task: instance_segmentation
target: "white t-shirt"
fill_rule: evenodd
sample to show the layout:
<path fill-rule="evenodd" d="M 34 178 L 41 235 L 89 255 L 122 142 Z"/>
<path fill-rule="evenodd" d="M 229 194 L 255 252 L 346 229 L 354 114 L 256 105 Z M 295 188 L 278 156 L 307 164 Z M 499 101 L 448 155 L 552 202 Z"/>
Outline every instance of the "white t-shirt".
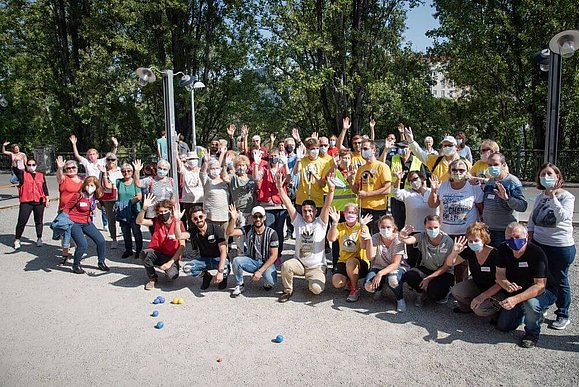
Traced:
<path fill-rule="evenodd" d="M 424 222 L 425 217 L 429 215 L 439 215 L 439 207 L 431 208 L 428 204 L 428 200 L 431 192 L 429 187 L 428 189 L 422 194 L 411 189 L 394 189 L 393 192 L 394 197 L 399 200 L 404 202 L 406 209 L 406 224 L 413 225 L 416 231 L 419 232 L 425 231 Z"/>
<path fill-rule="evenodd" d="M 408 267 L 406 260 L 405 244 L 398 239 L 397 233 L 391 243 L 390 247 L 386 247 L 383 242 L 380 236 L 380 233 L 375 233 L 377 234 L 372 235 L 372 241 L 373 245 L 377 248 L 376 253 L 373 262 L 372 269 L 377 269 L 381 270 L 393 263 L 393 257 L 400 254 L 402 257 L 400 265 L 406 267 Z"/>
<path fill-rule="evenodd" d="M 301 215 L 298 213 L 293 223 L 296 233 L 296 249 L 294 255 L 296 259 L 300 260 L 304 267 L 311 268 L 321 266 L 325 266 L 325 241 L 327 225 L 320 218 L 316 218 L 313 223 L 306 223 Z"/>
<path fill-rule="evenodd" d="M 106 158 L 102 158 L 98 159 L 96 163 L 90 163 L 86 158 L 81 156 L 80 158 L 80 162 L 83 166 L 86 172 L 86 177 L 90 176 L 94 176 L 95 177 L 100 178 L 100 172 L 98 168 L 98 164 L 104 167 L 106 166 Z"/>
<path fill-rule="evenodd" d="M 441 184 L 439 191 L 439 199 L 441 203 L 441 219 L 442 221 L 441 228 L 446 234 L 453 235 L 461 235 L 465 234 L 467 227 L 479 219 L 478 212 L 475 203 L 482 203 L 483 199 L 483 192 L 480 185 L 471 185 L 468 181 L 462 189 L 457 190 L 453 189 L 448 181 Z"/>
<path fill-rule="evenodd" d="M 184 166 L 183 165 L 180 172 L 183 178 L 183 182 L 181 202 L 186 203 L 202 203 L 204 195 L 204 189 L 200 179 L 199 170 L 195 171 L 189 169 Z"/>

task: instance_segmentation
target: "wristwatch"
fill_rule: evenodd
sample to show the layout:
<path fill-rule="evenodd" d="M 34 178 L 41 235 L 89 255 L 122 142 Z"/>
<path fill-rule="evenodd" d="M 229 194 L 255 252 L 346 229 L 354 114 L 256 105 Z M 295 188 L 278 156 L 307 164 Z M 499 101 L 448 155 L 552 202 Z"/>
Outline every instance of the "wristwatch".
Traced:
<path fill-rule="evenodd" d="M 225 272 L 225 268 L 221 269 L 218 269 L 218 273 L 224 274 L 223 273 Z"/>

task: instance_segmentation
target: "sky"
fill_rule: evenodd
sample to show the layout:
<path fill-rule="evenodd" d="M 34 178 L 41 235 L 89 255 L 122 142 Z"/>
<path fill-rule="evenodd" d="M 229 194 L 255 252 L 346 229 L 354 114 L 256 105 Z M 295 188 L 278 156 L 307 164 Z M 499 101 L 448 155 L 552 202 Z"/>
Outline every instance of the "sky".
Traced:
<path fill-rule="evenodd" d="M 425 36 L 426 31 L 436 28 L 439 26 L 438 20 L 433 17 L 434 9 L 432 6 L 432 1 L 426 0 L 422 6 L 409 10 L 407 14 L 407 28 L 404 34 L 405 40 L 412 42 L 412 47 L 414 51 L 426 51 L 424 50 L 432 45 L 432 40 Z"/>

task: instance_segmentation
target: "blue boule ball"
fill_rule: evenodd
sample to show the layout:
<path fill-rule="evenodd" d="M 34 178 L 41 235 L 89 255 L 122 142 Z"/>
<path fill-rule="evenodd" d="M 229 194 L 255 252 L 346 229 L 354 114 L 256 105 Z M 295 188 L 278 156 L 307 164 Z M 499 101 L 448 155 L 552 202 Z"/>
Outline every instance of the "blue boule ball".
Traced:
<path fill-rule="evenodd" d="M 154 310 L 151 315 L 153 317 L 157 317 L 159 314 L 160 313 L 156 310 Z"/>
<path fill-rule="evenodd" d="M 156 329 L 162 329 L 164 327 L 164 323 L 161 321 L 159 321 L 155 326 Z"/>
<path fill-rule="evenodd" d="M 277 335 L 275 339 L 275 342 L 278 343 L 282 343 L 284 339 L 282 335 Z"/>

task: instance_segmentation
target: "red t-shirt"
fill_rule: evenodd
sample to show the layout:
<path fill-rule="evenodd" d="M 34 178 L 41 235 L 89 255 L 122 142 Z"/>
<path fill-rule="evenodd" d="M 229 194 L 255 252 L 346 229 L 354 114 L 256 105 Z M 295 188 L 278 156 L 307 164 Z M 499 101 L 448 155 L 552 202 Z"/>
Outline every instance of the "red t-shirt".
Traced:
<path fill-rule="evenodd" d="M 175 235 L 175 228 L 176 222 L 173 220 L 170 224 L 166 224 L 160 221 L 156 218 L 153 219 L 154 227 L 154 231 L 149 244 L 148 248 L 165 255 L 169 256 L 173 256 L 181 244 Z M 186 232 L 182 222 L 180 223 L 181 228 L 181 232 Z M 177 259 L 181 259 L 180 255 Z"/>
<path fill-rule="evenodd" d="M 63 212 L 68 213 L 70 220 L 76 223 L 83 224 L 89 224 L 92 220 L 92 215 L 94 210 L 96 206 L 97 201 L 93 194 L 92 198 L 87 198 L 83 195 L 79 193 L 73 195 L 69 202 L 64 206 Z"/>
<path fill-rule="evenodd" d="M 335 154 L 339 153 L 339 149 L 338 148 L 334 146 L 335 147 L 329 147 L 328 151 L 327 152 L 330 156 L 334 157 Z"/>
<path fill-rule="evenodd" d="M 75 194 L 79 192 L 81 186 L 83 181 L 81 178 L 78 182 L 74 182 L 72 178 L 68 176 L 64 175 L 63 180 L 59 185 L 59 191 L 60 195 L 59 200 L 59 210 L 62 210 Z"/>

